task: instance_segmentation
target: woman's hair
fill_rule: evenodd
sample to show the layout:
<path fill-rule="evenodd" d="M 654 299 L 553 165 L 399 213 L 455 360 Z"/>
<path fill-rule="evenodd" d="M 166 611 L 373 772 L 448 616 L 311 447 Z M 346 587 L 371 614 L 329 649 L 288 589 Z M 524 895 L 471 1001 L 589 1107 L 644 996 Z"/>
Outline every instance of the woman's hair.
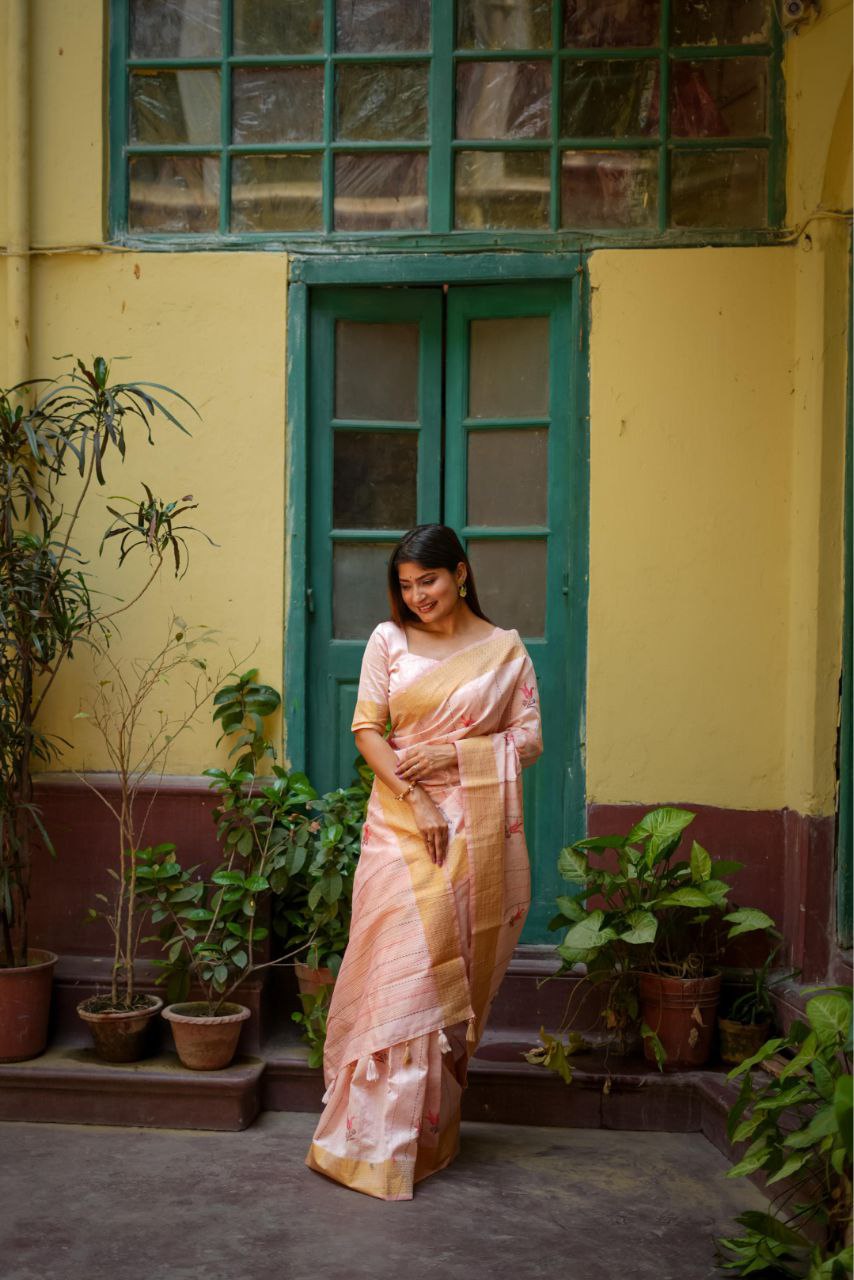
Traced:
<path fill-rule="evenodd" d="M 418 616 L 404 604 L 397 568 L 403 563 L 412 562 L 426 569 L 444 568 L 454 575 L 461 561 L 466 567 L 466 603 L 473 613 L 487 622 L 491 621 L 483 611 L 479 603 L 475 581 L 471 565 L 455 531 L 450 527 L 439 524 L 424 524 L 415 527 L 404 535 L 394 549 L 389 560 L 388 573 L 388 587 L 392 618 L 401 627 L 405 621 L 419 622 Z"/>

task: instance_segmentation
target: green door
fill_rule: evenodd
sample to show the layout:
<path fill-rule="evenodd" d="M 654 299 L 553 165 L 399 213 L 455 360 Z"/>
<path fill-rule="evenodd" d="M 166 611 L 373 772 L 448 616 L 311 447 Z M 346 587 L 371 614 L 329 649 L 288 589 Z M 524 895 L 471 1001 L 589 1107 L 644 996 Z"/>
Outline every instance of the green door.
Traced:
<path fill-rule="evenodd" d="M 444 522 L 457 529 L 472 561 L 484 610 L 496 624 L 519 629 L 537 672 L 543 711 L 544 755 L 525 775 L 526 826 L 533 872 L 533 901 L 524 941 L 544 941 L 558 887 L 554 861 L 567 833 L 567 812 L 578 787 L 583 673 L 572 665 L 571 604 L 586 584 L 572 582 L 570 540 L 575 445 L 571 370 L 572 299 L 568 282 L 528 285 L 316 290 L 311 303 L 310 498 L 307 761 L 311 779 L 324 790 L 350 781 L 355 750 L 349 730 L 365 641 L 376 623 L 388 616 L 385 576 L 389 551 L 401 534 L 418 522 Z"/>

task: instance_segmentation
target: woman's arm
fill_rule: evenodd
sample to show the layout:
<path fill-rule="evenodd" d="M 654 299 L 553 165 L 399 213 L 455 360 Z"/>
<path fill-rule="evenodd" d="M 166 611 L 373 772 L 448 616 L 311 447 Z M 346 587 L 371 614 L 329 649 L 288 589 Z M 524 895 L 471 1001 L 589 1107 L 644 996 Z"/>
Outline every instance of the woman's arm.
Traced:
<path fill-rule="evenodd" d="M 447 851 L 449 831 L 447 820 L 423 788 L 401 779 L 397 772 L 397 755 L 379 731 L 374 728 L 363 728 L 356 731 L 354 735 L 357 748 L 378 778 L 398 797 L 406 793 L 400 803 L 409 804 L 431 860 L 439 867 L 443 864 Z"/>

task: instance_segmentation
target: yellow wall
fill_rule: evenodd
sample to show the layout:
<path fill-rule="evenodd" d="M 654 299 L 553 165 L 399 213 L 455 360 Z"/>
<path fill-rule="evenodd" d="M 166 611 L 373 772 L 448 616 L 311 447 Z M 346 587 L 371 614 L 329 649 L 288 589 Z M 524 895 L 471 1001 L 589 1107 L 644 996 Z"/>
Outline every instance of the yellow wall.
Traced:
<path fill-rule="evenodd" d="M 592 257 L 590 595 L 586 745 L 588 800 L 601 802 L 680 800 L 749 808 L 788 806 L 813 813 L 832 813 L 841 598 L 842 449 L 847 311 L 847 227 L 837 214 L 851 203 L 850 64 L 851 0 L 825 0 L 822 17 L 787 40 L 788 224 L 794 228 L 819 211 L 799 240 L 775 249 L 601 251 Z M 32 0 L 32 242 L 42 250 L 33 257 L 31 369 L 42 374 L 65 351 L 133 356 L 120 370 L 173 385 L 197 404 L 203 416 L 189 441 L 163 426 L 156 450 L 139 449 L 107 491 L 124 493 L 139 476 L 200 500 L 199 522 L 222 545 L 216 550 L 198 544 L 188 578 L 159 586 L 146 612 L 127 620 L 121 652 L 144 652 L 159 635 L 169 610 L 220 629 L 219 654 L 241 656 L 258 640 L 253 662 L 278 686 L 282 667 L 285 470 L 284 416 L 286 261 L 278 253 L 131 253 L 102 243 L 106 202 L 105 5 L 101 0 Z M 74 720 L 89 667 L 83 659 L 67 669 L 53 706 L 50 726 L 75 742 L 63 765 L 96 769 L 106 763 L 84 721 Z M 169 771 L 193 774 L 213 761 L 212 736 L 206 722 L 175 749 Z M 0 94 L 0 172 L 6 173 L 9 143 Z M 104 570 L 104 588 L 129 590 L 132 577 Z M 93 551 L 102 520 L 91 513 L 84 546 Z M 0 66 L 5 58 L 5 26 L 0 9 Z M 5 239 L 6 207 L 0 198 L 0 234 Z M 1 375 L 8 367 L 4 332 Z"/>

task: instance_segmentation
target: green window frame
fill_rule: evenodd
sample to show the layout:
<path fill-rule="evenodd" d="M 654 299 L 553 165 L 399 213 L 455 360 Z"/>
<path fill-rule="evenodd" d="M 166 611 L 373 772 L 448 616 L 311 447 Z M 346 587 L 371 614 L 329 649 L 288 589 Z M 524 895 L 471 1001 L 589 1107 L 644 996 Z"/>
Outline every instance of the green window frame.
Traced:
<path fill-rule="evenodd" d="M 501 245 L 651 243 L 739 243 L 770 239 L 784 218 L 784 128 L 781 32 L 773 3 L 769 39 L 762 43 L 677 46 L 669 44 L 672 0 L 661 0 L 658 41 L 646 47 L 562 47 L 564 0 L 552 0 L 550 49 L 455 49 L 456 0 L 432 0 L 431 47 L 414 52 L 339 52 L 334 48 L 335 0 L 323 0 L 323 52 L 281 55 L 233 55 L 234 0 L 222 0 L 221 55 L 209 58 L 131 58 L 130 53 L 130 0 L 111 0 L 110 66 L 110 221 L 112 237 L 123 242 L 168 242 L 179 247 L 206 247 L 212 244 L 341 242 L 486 246 Z M 669 87 L 678 64 L 737 59 L 766 59 L 767 74 L 766 133 L 752 137 L 675 137 L 671 135 Z M 533 61 L 551 64 L 550 134 L 543 138 L 464 139 L 454 137 L 456 69 L 472 63 Z M 668 109 L 658 111 L 657 130 L 646 136 L 560 136 L 562 68 L 567 61 L 591 64 L 646 59 L 656 64 L 659 99 Z M 593 228 L 561 226 L 561 165 L 564 152 L 650 154 L 657 158 L 657 223 L 648 227 Z M 424 140 L 352 141 L 335 138 L 334 101 L 336 77 L 348 64 L 427 65 L 429 84 L 428 124 Z M 335 230 L 334 189 L 336 156 L 417 152 L 427 155 L 427 225 L 422 229 Z M 475 152 L 542 154 L 549 181 L 548 217 L 539 228 L 466 230 L 455 227 L 454 171 L 458 155 Z M 232 142 L 232 83 L 235 70 L 286 67 L 322 67 L 324 80 L 322 137 L 312 141 L 256 143 Z M 234 161 L 253 156 L 319 156 L 322 175 L 322 226 L 313 231 L 232 231 L 231 226 L 231 183 Z M 673 161 L 710 154 L 767 156 L 767 195 L 763 224 L 748 227 L 672 226 L 670 214 Z M 155 155 L 204 155 L 218 161 L 219 211 L 218 225 L 202 232 L 143 231 L 129 225 L 129 168 L 135 157 Z M 219 140 L 209 145 L 131 142 L 129 135 L 130 79 L 134 72 L 162 70 L 207 69 L 220 76 Z"/>

